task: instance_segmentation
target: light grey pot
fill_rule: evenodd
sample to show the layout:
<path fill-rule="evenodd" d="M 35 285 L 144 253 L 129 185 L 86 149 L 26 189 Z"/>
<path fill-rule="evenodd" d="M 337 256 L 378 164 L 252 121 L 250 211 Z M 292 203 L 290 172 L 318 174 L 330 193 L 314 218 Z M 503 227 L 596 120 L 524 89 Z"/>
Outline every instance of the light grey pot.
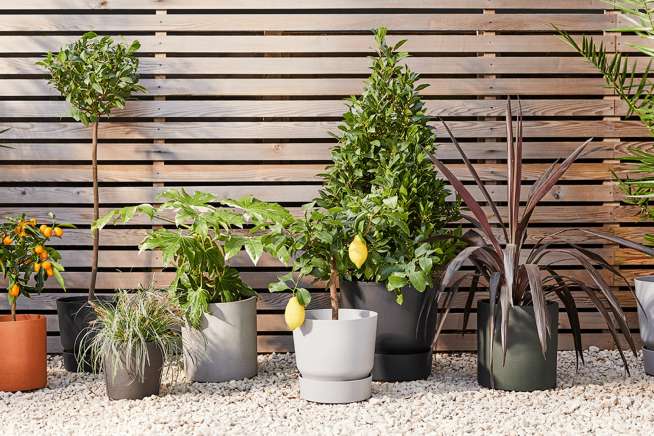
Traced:
<path fill-rule="evenodd" d="M 371 397 L 371 372 L 373 368 L 377 322 L 377 313 L 368 310 L 348 309 L 339 309 L 339 320 L 331 320 L 331 309 L 307 310 L 304 324 L 293 332 L 296 362 L 300 375 L 300 397 L 306 400 L 321 403 L 348 403 L 366 400 Z"/>
<path fill-rule="evenodd" d="M 257 337 L 256 314 L 256 296 L 245 300 L 227 303 L 215 303 L 209 304 L 209 313 L 204 314 L 199 331 L 186 326 L 182 330 L 185 366 L 187 376 L 191 381 L 206 382 L 219 382 L 249 378 L 257 375 Z"/>
<path fill-rule="evenodd" d="M 635 278 L 635 289 L 638 302 L 637 307 L 638 313 L 640 334 L 643 345 L 643 361 L 645 373 L 651 376 L 654 376 L 654 276 L 643 276 Z"/>

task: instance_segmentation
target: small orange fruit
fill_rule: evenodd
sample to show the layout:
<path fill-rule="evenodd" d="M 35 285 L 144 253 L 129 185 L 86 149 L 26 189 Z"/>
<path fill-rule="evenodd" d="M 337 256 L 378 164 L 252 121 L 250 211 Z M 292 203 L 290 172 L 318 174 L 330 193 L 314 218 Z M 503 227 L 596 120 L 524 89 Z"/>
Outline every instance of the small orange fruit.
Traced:
<path fill-rule="evenodd" d="M 20 288 L 18 284 L 13 284 L 9 290 L 9 295 L 15 298 L 18 297 L 18 296 L 20 292 Z"/>
<path fill-rule="evenodd" d="M 60 238 L 63 236 L 64 232 L 60 227 L 56 227 L 53 229 L 55 236 L 56 236 Z"/>
<path fill-rule="evenodd" d="M 41 269 L 41 264 L 37 262 L 35 262 L 33 266 L 34 272 L 38 274 Z"/>
<path fill-rule="evenodd" d="M 45 226 L 47 227 L 44 229 L 43 229 L 42 233 L 46 238 L 50 238 L 52 235 L 53 229 L 49 227 Z"/>
<path fill-rule="evenodd" d="M 38 255 L 45 251 L 44 247 L 40 245 L 38 245 L 34 248 L 34 252 Z"/>
<path fill-rule="evenodd" d="M 54 273 L 52 268 L 48 269 L 46 269 L 47 278 L 48 277 L 52 277 Z"/>
<path fill-rule="evenodd" d="M 49 255 L 47 251 L 44 251 L 39 254 L 39 256 L 40 260 L 44 261 L 48 259 L 49 257 Z"/>
<path fill-rule="evenodd" d="M 13 241 L 10 236 L 5 236 L 2 241 L 4 245 L 10 245 L 14 242 Z"/>
<path fill-rule="evenodd" d="M 51 262 L 47 261 L 45 261 L 41 263 L 42 268 L 43 268 L 47 270 L 52 268 L 52 266 Z"/>
<path fill-rule="evenodd" d="M 39 231 L 43 234 L 48 227 L 47 225 L 43 224 L 39 227 Z"/>

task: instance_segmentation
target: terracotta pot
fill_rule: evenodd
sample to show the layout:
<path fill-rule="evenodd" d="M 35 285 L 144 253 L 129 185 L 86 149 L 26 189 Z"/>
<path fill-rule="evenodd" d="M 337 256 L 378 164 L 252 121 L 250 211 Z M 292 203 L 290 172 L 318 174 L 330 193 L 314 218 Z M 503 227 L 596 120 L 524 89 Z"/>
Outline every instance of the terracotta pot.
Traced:
<path fill-rule="evenodd" d="M 17 315 L 17 320 L 13 321 L 10 315 L 1 315 L 0 320 L 0 391 L 28 391 L 43 388 L 47 385 L 46 334 L 46 318 L 42 315 Z"/>

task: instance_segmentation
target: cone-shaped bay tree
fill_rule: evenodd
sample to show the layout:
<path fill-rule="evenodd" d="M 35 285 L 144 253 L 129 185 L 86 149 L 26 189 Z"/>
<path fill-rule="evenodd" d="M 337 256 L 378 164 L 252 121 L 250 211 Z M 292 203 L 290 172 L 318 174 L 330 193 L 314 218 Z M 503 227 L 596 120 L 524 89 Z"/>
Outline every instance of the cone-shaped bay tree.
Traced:
<path fill-rule="evenodd" d="M 98 149 L 98 129 L 101 118 L 109 116 L 113 109 L 124 107 L 126 100 L 135 92 L 142 92 L 146 89 L 138 83 L 139 79 L 138 71 L 139 63 L 136 53 L 141 46 L 137 40 L 128 45 L 116 42 L 109 36 L 99 36 L 92 32 L 84 34 L 78 41 L 61 48 L 58 53 L 49 52 L 38 64 L 48 70 L 51 75 L 49 83 L 57 89 L 70 105 L 71 116 L 86 127 L 91 127 L 92 150 L 93 222 L 99 218 L 98 169 L 97 165 Z M 98 261 L 99 235 L 97 230 L 92 230 L 93 241 L 92 264 L 92 271 L 89 289 L 89 300 L 94 298 Z"/>

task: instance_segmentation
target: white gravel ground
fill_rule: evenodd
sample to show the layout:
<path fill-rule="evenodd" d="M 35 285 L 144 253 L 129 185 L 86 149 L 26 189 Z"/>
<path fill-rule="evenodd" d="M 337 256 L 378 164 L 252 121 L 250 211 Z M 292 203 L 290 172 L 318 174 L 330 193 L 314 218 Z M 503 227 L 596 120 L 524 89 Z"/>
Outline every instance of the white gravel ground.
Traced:
<path fill-rule="evenodd" d="M 49 388 L 31 393 L 0 393 L 0 435 L 60 434 L 111 435 L 179 434 L 184 435 L 234 435 L 273 434 L 278 436 L 300 434 L 392 435 L 401 434 L 588 434 L 634 434 L 651 435 L 654 431 L 654 379 L 645 376 L 639 359 L 631 357 L 632 377 L 625 377 L 617 353 L 593 348 L 586 354 L 587 364 L 576 373 L 573 352 L 559 352 L 559 389 L 535 393 L 509 393 L 478 388 L 476 381 L 476 358 L 475 354 L 437 355 L 433 375 L 426 381 L 393 384 L 373 383 L 373 399 L 362 403 L 332 406 L 308 403 L 298 398 L 297 375 L 292 354 L 259 356 L 259 374 L 255 379 L 218 384 L 176 384 L 165 388 L 162 397 L 154 397 L 141 401 L 110 401 L 106 398 L 103 379 L 97 375 L 70 374 L 63 371 L 59 357 L 50 361 Z"/>

